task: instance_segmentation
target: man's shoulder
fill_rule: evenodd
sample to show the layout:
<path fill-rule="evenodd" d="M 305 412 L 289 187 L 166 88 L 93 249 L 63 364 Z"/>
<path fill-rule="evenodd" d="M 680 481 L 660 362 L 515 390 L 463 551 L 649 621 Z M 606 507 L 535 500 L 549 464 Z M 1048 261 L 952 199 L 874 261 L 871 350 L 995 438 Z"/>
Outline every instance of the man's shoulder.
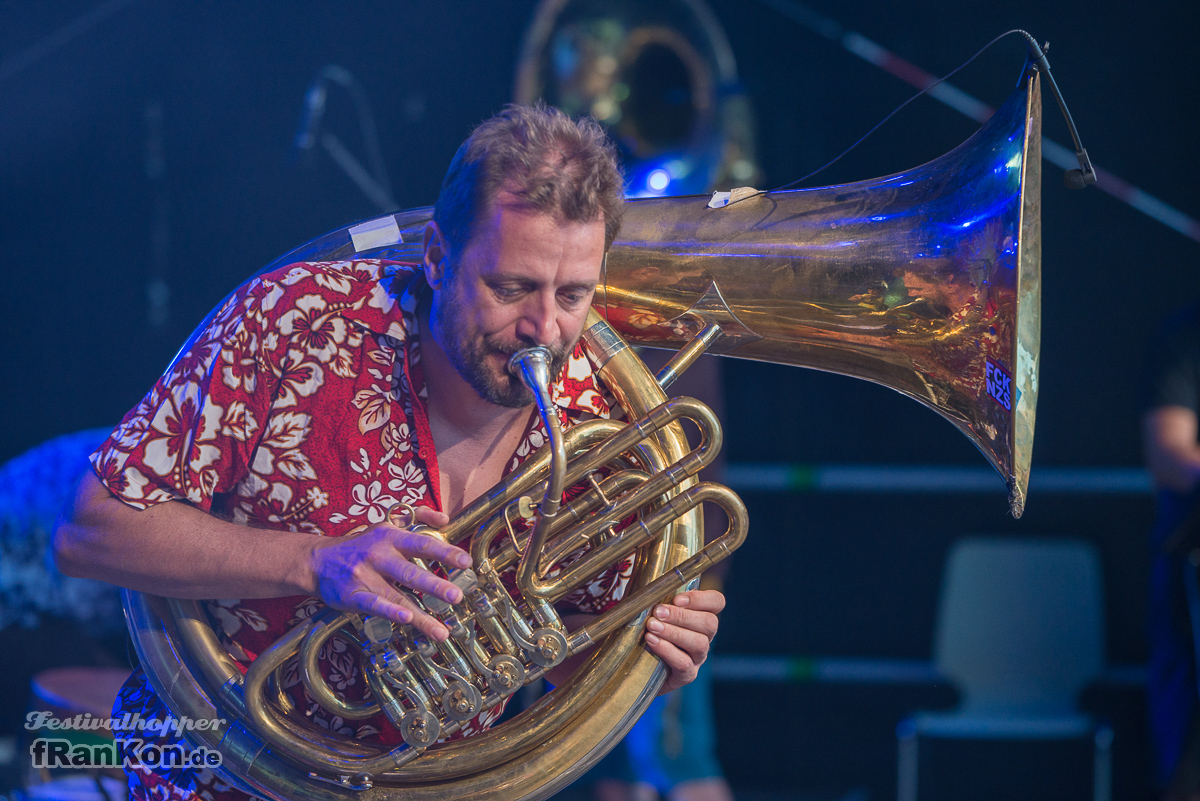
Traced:
<path fill-rule="evenodd" d="M 380 259 L 352 259 L 339 261 L 295 262 L 258 275 L 246 282 L 244 287 L 252 292 L 278 287 L 288 294 L 307 293 L 338 298 L 358 298 L 376 291 L 380 285 L 395 282 L 402 287 L 416 274 L 417 265 Z"/>
<path fill-rule="evenodd" d="M 399 299 L 405 288 L 418 273 L 417 265 L 380 259 L 353 259 L 337 261 L 291 263 L 255 276 L 243 284 L 235 294 L 235 304 L 268 324 L 296 314 L 341 317 L 368 329 L 404 339 Z"/>

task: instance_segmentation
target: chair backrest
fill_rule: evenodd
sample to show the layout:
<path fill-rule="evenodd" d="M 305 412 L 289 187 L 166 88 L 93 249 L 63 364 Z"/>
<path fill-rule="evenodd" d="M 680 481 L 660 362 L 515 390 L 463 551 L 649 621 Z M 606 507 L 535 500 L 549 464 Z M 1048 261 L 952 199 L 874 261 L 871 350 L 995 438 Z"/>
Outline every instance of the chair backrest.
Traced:
<path fill-rule="evenodd" d="M 940 670 L 958 685 L 963 695 L 963 711 L 988 713 L 1060 714 L 1074 710 L 1079 692 L 1101 670 L 1104 660 L 1104 620 L 1100 561 L 1094 548 L 1090 543 L 1063 539 L 1012 539 L 973 537 L 958 541 L 947 560 L 935 639 L 935 659 Z"/>

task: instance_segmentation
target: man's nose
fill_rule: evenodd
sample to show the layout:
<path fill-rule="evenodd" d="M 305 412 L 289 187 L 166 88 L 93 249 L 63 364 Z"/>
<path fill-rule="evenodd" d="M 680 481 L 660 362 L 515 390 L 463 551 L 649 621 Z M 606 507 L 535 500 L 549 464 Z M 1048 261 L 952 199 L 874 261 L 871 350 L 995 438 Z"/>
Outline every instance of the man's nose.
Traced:
<path fill-rule="evenodd" d="M 536 293 L 529 299 L 518 324 L 516 333 L 519 338 L 534 344 L 555 344 L 559 338 L 558 310 L 553 293 Z"/>

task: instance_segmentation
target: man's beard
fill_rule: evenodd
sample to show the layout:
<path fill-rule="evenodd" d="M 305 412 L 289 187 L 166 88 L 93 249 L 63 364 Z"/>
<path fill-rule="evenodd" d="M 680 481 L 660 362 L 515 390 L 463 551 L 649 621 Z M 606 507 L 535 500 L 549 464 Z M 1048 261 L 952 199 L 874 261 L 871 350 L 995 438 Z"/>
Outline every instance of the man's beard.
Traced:
<path fill-rule="evenodd" d="M 441 344 L 449 360 L 461 377 L 487 402 L 507 408 L 523 408 L 535 402 L 533 395 L 520 378 L 508 371 L 507 362 L 512 355 L 533 345 L 502 341 L 494 335 L 485 335 L 479 339 L 472 339 L 462 321 L 459 305 L 448 287 L 436 294 L 433 307 L 444 340 Z M 550 376 L 552 381 L 559 378 L 570 352 L 556 344 L 543 344 L 551 354 Z M 487 357 L 494 354 L 502 355 L 504 364 L 498 377 L 488 366 Z"/>

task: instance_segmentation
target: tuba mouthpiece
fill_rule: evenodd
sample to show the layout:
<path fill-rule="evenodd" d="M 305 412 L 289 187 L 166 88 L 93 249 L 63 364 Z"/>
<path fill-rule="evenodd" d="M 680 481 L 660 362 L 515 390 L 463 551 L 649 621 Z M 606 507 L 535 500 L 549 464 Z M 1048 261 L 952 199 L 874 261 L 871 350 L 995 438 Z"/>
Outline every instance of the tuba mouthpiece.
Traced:
<path fill-rule="evenodd" d="M 540 391 L 548 388 L 551 381 L 550 368 L 553 360 L 549 349 L 540 345 L 521 350 L 513 354 L 508 363 L 508 370 L 522 380 L 536 396 Z"/>

